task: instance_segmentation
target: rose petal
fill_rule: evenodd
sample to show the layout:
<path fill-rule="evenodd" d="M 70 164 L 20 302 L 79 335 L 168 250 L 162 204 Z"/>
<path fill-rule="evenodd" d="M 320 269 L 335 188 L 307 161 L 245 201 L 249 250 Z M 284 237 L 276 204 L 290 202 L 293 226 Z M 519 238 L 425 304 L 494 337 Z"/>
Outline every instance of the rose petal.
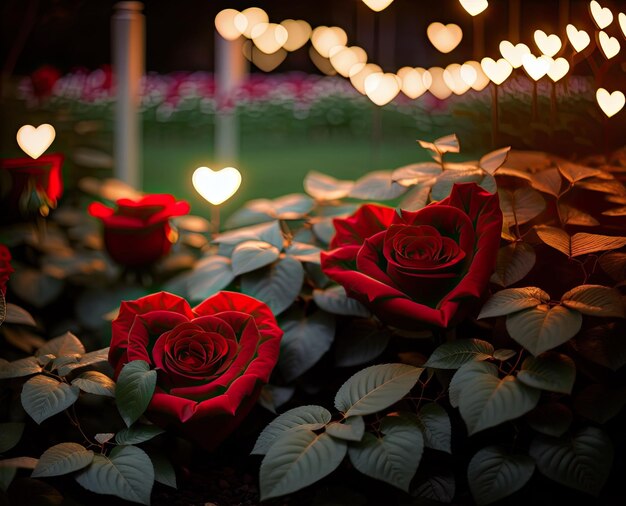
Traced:
<path fill-rule="evenodd" d="M 347 218 L 335 218 L 333 222 L 336 232 L 330 243 L 332 249 L 343 246 L 360 245 L 366 239 L 379 232 L 386 230 L 392 221 L 393 217 L 396 213 L 395 209 L 388 207 L 372 204 L 367 204 L 360 207 L 354 214 Z"/>

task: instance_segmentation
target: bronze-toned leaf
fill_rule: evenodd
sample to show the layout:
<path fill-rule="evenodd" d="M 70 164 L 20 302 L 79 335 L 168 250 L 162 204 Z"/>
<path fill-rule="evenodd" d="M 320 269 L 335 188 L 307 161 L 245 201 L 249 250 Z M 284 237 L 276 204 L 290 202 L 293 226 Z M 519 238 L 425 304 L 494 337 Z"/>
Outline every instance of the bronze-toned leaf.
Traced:
<path fill-rule="evenodd" d="M 595 252 L 616 249 L 626 245 L 626 237 L 618 236 L 609 236 L 597 234 L 577 233 L 570 237 L 566 232 L 561 229 L 549 226 L 542 225 L 534 228 L 538 235 L 543 242 L 570 257 L 575 257 Z"/>
<path fill-rule="evenodd" d="M 601 223 L 591 215 L 573 207 L 565 204 L 559 204 L 559 212 L 562 222 L 569 225 L 590 226 L 597 226 Z"/>

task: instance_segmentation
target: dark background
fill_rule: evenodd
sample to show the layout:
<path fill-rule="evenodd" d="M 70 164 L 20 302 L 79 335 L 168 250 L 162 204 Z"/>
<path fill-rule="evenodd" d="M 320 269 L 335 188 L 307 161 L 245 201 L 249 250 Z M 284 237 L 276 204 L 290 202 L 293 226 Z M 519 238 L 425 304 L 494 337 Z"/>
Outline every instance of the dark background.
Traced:
<path fill-rule="evenodd" d="M 214 17 L 221 9 L 229 7 L 241 10 L 251 6 L 263 7 L 274 23 L 287 18 L 304 19 L 313 26 L 338 25 L 347 31 L 350 45 L 359 45 L 367 50 L 369 55 L 387 71 L 394 71 L 403 66 L 431 66 L 463 61 L 472 57 L 472 19 L 456 0 L 396 0 L 382 13 L 375 14 L 359 0 L 318 0 L 308 1 L 270 0 L 146 0 L 144 10 L 146 17 L 146 70 L 151 71 L 200 70 L 213 71 Z M 110 20 L 115 0 L 1 0 L 0 55 L 4 75 L 25 75 L 44 64 L 51 64 L 66 72 L 78 67 L 93 69 L 110 62 Z M 549 33 L 560 30 L 563 37 L 565 25 L 559 27 L 559 4 L 569 3 L 569 18 L 578 28 L 593 29 L 586 0 L 521 0 L 521 20 L 520 39 L 533 48 L 532 33 L 538 27 Z M 509 0 L 490 0 L 488 9 L 478 16 L 485 22 L 485 56 L 498 56 L 498 41 L 508 38 L 508 18 Z M 458 23 L 464 30 L 464 38 L 460 46 L 449 55 L 441 55 L 426 41 L 426 27 L 433 21 Z M 289 55 L 277 71 L 299 70 L 317 72 L 304 49 Z M 601 5 L 611 7 L 616 17 L 619 10 L 626 11 L 626 0 L 603 0 Z M 378 23 L 382 39 L 378 44 L 374 39 L 374 23 Z M 619 30 L 616 19 L 608 29 L 614 36 Z"/>

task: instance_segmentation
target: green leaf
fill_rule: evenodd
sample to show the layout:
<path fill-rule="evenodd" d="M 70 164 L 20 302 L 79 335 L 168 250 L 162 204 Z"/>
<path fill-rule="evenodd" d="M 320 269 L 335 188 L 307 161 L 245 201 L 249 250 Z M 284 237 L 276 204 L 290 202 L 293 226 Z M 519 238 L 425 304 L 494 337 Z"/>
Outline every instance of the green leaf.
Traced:
<path fill-rule="evenodd" d="M 435 402 L 424 404 L 417 416 L 417 421 L 423 433 L 424 437 L 425 447 L 442 451 L 447 453 L 451 453 L 451 443 L 452 431 L 450 419 L 445 409 Z"/>
<path fill-rule="evenodd" d="M 536 260 L 536 255 L 533 247 L 526 242 L 516 241 L 505 246 L 499 249 L 495 271 L 491 277 L 491 282 L 505 287 L 516 283 L 521 280 L 531 271 L 535 264 Z"/>
<path fill-rule="evenodd" d="M 243 275 L 241 281 L 242 292 L 266 303 L 275 315 L 282 313 L 293 303 L 300 293 L 304 279 L 304 270 L 300 261 L 289 257 L 285 257 L 277 262 L 265 268 L 256 270 Z"/>
<path fill-rule="evenodd" d="M 110 397 L 115 397 L 115 382 L 110 378 L 104 374 L 97 371 L 87 371 L 82 373 L 71 382 L 71 384 L 79 388 L 83 391 L 88 393 Z"/>
<path fill-rule="evenodd" d="M 339 180 L 325 174 L 314 171 L 309 171 L 305 177 L 304 182 L 304 188 L 307 193 L 316 199 L 321 201 L 341 199 L 347 196 L 354 186 L 354 182 L 351 181 Z"/>
<path fill-rule="evenodd" d="M 108 361 L 109 347 L 87 353 L 80 357 L 77 362 L 68 363 L 60 366 L 57 372 L 62 376 L 69 374 L 73 370 L 92 365 Z"/>
<path fill-rule="evenodd" d="M 580 285 L 564 294 L 561 299 L 563 305 L 586 315 L 608 317 L 624 317 L 624 305 L 622 301 L 620 293 L 615 289 L 599 285 Z"/>
<path fill-rule="evenodd" d="M 274 414 L 277 414 L 277 409 L 290 400 L 295 392 L 295 386 L 280 386 L 267 384 L 262 387 L 258 401 L 260 405 Z"/>
<path fill-rule="evenodd" d="M 278 367 L 288 383 L 313 366 L 329 349 L 333 341 L 335 332 L 335 320 L 333 316 L 322 311 L 317 311 L 306 317 L 295 318 L 291 314 L 281 324 L 284 334 L 281 343 L 281 350 Z"/>
<path fill-rule="evenodd" d="M 86 489 L 99 494 L 111 494 L 124 499 L 146 505 L 150 505 L 150 497 L 154 481 L 154 469 L 151 460 L 143 450 L 133 446 L 121 446 L 113 449 L 108 457 L 96 454 L 91 465 L 76 475 L 75 480 Z"/>
<path fill-rule="evenodd" d="M 419 427 L 415 422 L 407 418 L 386 416 L 381 424 L 381 430 L 384 435 L 381 439 L 367 432 L 361 442 L 350 445 L 348 452 L 351 461 L 356 469 L 367 476 L 383 481 L 408 492 L 410 483 L 419 465 L 422 456 L 424 445 L 423 436 Z"/>
<path fill-rule="evenodd" d="M 70 442 L 55 445 L 44 452 L 40 458 L 32 474 L 32 477 L 43 477 L 64 475 L 84 468 L 90 464 L 94 458 L 94 452 L 85 448 L 79 444 Z"/>
<path fill-rule="evenodd" d="M 0 488 L 3 492 L 7 491 L 17 472 L 17 467 L 0 467 Z"/>
<path fill-rule="evenodd" d="M 66 333 L 51 340 L 37 350 L 35 356 L 39 357 L 40 356 L 51 354 L 57 357 L 81 355 L 85 353 L 85 349 L 80 340 L 70 332 L 66 332 Z"/>
<path fill-rule="evenodd" d="M 571 394 L 576 376 L 576 370 L 574 361 L 566 355 L 555 353 L 547 353 L 537 357 L 527 357 L 524 361 L 521 368 L 516 377 L 522 382 L 528 386 L 543 390 L 559 393 Z"/>
<path fill-rule="evenodd" d="M 437 504 L 442 503 L 447 504 L 452 503 L 455 494 L 456 488 L 455 478 L 453 473 L 447 473 L 445 474 L 437 474 L 429 475 L 426 480 L 417 486 L 414 493 L 415 496 L 424 499 L 437 502 Z"/>
<path fill-rule="evenodd" d="M 8 451 L 14 447 L 20 440 L 24 430 L 25 424 L 20 422 L 9 422 L 7 423 L 0 423 L 0 454 Z"/>
<path fill-rule="evenodd" d="M 375 171 L 367 174 L 356 181 L 349 194 L 348 197 L 364 200 L 389 200 L 397 198 L 406 192 L 407 188 L 397 183 L 393 180 L 391 171 Z"/>
<path fill-rule="evenodd" d="M 543 242 L 570 257 L 575 257 L 596 252 L 616 249 L 620 248 L 626 244 L 626 237 L 583 233 L 577 233 L 570 237 L 566 232 L 558 228 L 545 225 L 535 227 L 536 233 Z"/>
<path fill-rule="evenodd" d="M 365 429 L 365 425 L 362 416 L 353 416 L 341 422 L 331 422 L 326 428 L 326 432 L 333 437 L 349 441 L 361 441 L 363 437 Z"/>
<path fill-rule="evenodd" d="M 193 273 L 187 280 L 187 291 L 190 299 L 194 301 L 201 301 L 215 294 L 229 285 L 235 277 L 231 265 L 231 261 L 229 258 L 217 255 L 212 255 L 202 259 L 194 266 Z"/>
<path fill-rule="evenodd" d="M 443 369 L 457 369 L 467 362 L 485 360 L 491 357 L 494 351 L 493 346 L 488 342 L 473 338 L 471 339 L 461 339 L 444 343 L 434 350 L 424 367 Z"/>
<path fill-rule="evenodd" d="M 615 371 L 626 365 L 626 341 L 623 337 L 625 327 L 623 322 L 612 322 L 607 324 L 597 326 L 583 331 L 572 341 L 573 346 L 583 357 L 603 366 Z"/>
<path fill-rule="evenodd" d="M 120 373 L 116 388 L 116 400 L 118 409 L 128 428 L 144 413 L 150 402 L 154 392 L 156 384 L 157 374 L 156 370 L 150 370 L 149 364 L 142 360 L 137 360 L 125 364 Z"/>
<path fill-rule="evenodd" d="M 149 455 L 153 465 L 155 476 L 155 481 L 162 484 L 177 489 L 177 484 L 176 474 L 172 464 L 168 458 L 158 451 L 152 449 Z"/>
<path fill-rule="evenodd" d="M 539 404 L 536 408 L 527 414 L 526 419 L 531 428 L 542 434 L 554 437 L 560 437 L 568 430 L 572 422 L 573 418 L 571 410 L 563 404 L 555 402 Z"/>
<path fill-rule="evenodd" d="M 582 315 L 578 312 L 562 306 L 556 306 L 550 307 L 544 303 L 536 307 L 524 310 L 507 316 L 506 327 L 512 338 L 535 356 L 561 345 L 577 334 L 582 325 Z"/>
<path fill-rule="evenodd" d="M 115 442 L 119 445 L 129 445 L 142 443 L 151 439 L 165 432 L 163 429 L 154 425 L 148 425 L 138 424 L 121 430 L 115 434 Z"/>
<path fill-rule="evenodd" d="M 613 447 L 611 441 L 605 433 L 596 427 L 588 427 L 578 431 L 575 435 L 558 439 L 540 435 L 533 440 L 529 450 L 530 456 L 535 459 L 537 467 L 541 473 L 552 480 L 566 486 L 598 497 L 610 473 L 613 459 Z"/>
<path fill-rule="evenodd" d="M 37 375 L 26 382 L 23 387 L 21 395 L 21 399 L 22 405 L 27 413 L 39 424 L 48 418 L 64 410 L 70 406 L 78 399 L 79 391 L 78 387 L 73 386 L 60 382 L 55 379 L 41 375 Z"/>
<path fill-rule="evenodd" d="M 14 304 L 6 303 L 6 315 L 4 321 L 7 323 L 32 326 L 32 327 L 38 326 L 33 317 L 29 312 L 22 308 Z M 2 321 L 0 317 L 0 323 Z"/>
<path fill-rule="evenodd" d="M 352 320 L 350 327 L 350 331 L 342 333 L 337 337 L 335 344 L 335 365 L 339 367 L 349 367 L 363 364 L 371 361 L 377 357 L 386 349 L 390 339 L 390 331 L 386 328 L 382 328 L 369 320 Z"/>
<path fill-rule="evenodd" d="M 355 299 L 348 297 L 343 286 L 336 285 L 326 289 L 315 289 L 313 292 L 313 297 L 318 307 L 330 313 L 341 315 L 361 317 L 369 317 L 370 313 L 368 309 Z"/>
<path fill-rule="evenodd" d="M 237 245 L 234 250 L 231 258 L 233 273 L 235 276 L 256 270 L 272 263 L 279 258 L 280 250 L 274 246 L 264 241 L 246 241 Z"/>
<path fill-rule="evenodd" d="M 496 365 L 488 362 L 476 362 L 472 361 L 465 364 L 458 369 L 451 379 L 449 386 L 449 396 L 450 402 L 453 407 L 459 407 L 459 403 L 464 389 L 469 385 L 471 385 L 475 379 L 483 374 L 488 374 L 493 376 L 497 376 L 498 369 Z"/>
<path fill-rule="evenodd" d="M 493 358 L 497 360 L 504 361 L 505 361 L 511 358 L 517 354 L 518 353 L 514 350 L 508 349 L 497 349 L 493 354 Z"/>
<path fill-rule="evenodd" d="M 545 201 L 541 194 L 532 188 L 523 187 L 512 191 L 501 189 L 498 190 L 500 205 L 503 215 L 504 221 L 510 225 L 516 224 L 521 225 L 533 219 L 543 212 L 546 206 Z"/>
<path fill-rule="evenodd" d="M 235 246 L 246 241 L 260 241 L 268 243 L 280 250 L 282 249 L 284 240 L 278 219 L 274 221 L 221 233 L 212 241 L 220 245 Z"/>
<path fill-rule="evenodd" d="M 260 480 L 261 500 L 267 499 L 287 494 L 305 487 L 325 477 L 337 468 L 346 454 L 347 446 L 345 441 L 335 439 L 325 433 L 319 434 L 307 429 L 299 429 L 285 432 L 272 446 L 263 460 L 260 469 Z"/>
<path fill-rule="evenodd" d="M 34 469 L 36 466 L 38 461 L 39 460 L 31 457 L 16 457 L 12 458 L 0 460 L 0 468 L 11 468 Z"/>
<path fill-rule="evenodd" d="M 523 288 L 514 288 L 501 290 L 494 294 L 484 305 L 478 317 L 478 319 L 506 315 L 537 306 L 550 300 L 550 296 L 544 291 L 535 287 L 527 287 Z"/>
<path fill-rule="evenodd" d="M 301 262 L 307 262 L 316 264 L 320 264 L 321 261 L 320 256 L 321 249 L 319 247 L 309 244 L 293 241 L 286 250 L 286 255 L 295 259 Z"/>
<path fill-rule="evenodd" d="M 48 275 L 37 269 L 31 268 L 21 268 L 12 273 L 10 281 L 11 287 L 13 291 L 19 298 L 37 308 L 42 308 L 48 305 L 56 299 L 62 292 L 65 285 L 64 281 Z"/>
<path fill-rule="evenodd" d="M 459 404 L 460 413 L 468 428 L 468 434 L 472 435 L 480 431 L 520 417 L 537 406 L 541 391 L 527 386 L 519 381 L 513 376 L 506 376 L 501 379 L 494 375 L 487 373 L 475 374 L 470 388 L 464 388 L 460 397 Z"/>
<path fill-rule="evenodd" d="M 536 467 L 533 459 L 525 455 L 519 455 L 508 454 L 503 448 L 496 446 L 489 446 L 478 451 L 471 460 L 468 467 L 468 481 L 472 495 L 477 504 L 482 505 L 492 503 L 510 495 L 521 489 L 531 478 Z"/>
<path fill-rule="evenodd" d="M 474 182 L 490 193 L 494 193 L 497 188 L 494 177 L 479 168 L 469 170 L 450 170 L 443 172 L 443 174 L 437 178 L 437 182 L 433 185 L 431 193 L 431 199 L 436 201 L 441 200 L 449 195 L 455 183 Z"/>
<path fill-rule="evenodd" d="M 0 379 L 23 377 L 41 372 L 43 370 L 35 357 L 29 357 L 10 362 L 0 362 Z"/>
<path fill-rule="evenodd" d="M 600 424 L 604 424 L 619 414 L 626 404 L 626 387 L 614 388 L 599 384 L 591 384 L 584 389 L 574 398 L 574 408 L 577 413 L 588 419 Z"/>
<path fill-rule="evenodd" d="M 304 428 L 312 430 L 319 430 L 331 421 L 331 415 L 329 411 L 322 407 L 313 405 L 301 406 L 287 411 L 276 418 L 261 432 L 251 453 L 262 455 L 266 454 L 270 448 L 284 432 L 298 428 Z"/>
<path fill-rule="evenodd" d="M 98 443 L 103 444 L 107 443 L 108 442 L 115 437 L 115 433 L 97 433 L 94 437 L 94 438 Z"/>
<path fill-rule="evenodd" d="M 491 174 L 494 174 L 497 169 L 504 164 L 506 160 L 511 147 L 509 146 L 491 152 L 483 156 L 479 161 L 479 165 L 482 169 Z"/>
<path fill-rule="evenodd" d="M 336 395 L 334 403 L 336 408 L 343 413 L 345 417 L 372 414 L 390 406 L 406 395 L 418 381 L 423 369 L 401 364 L 382 364 L 369 367 L 358 372 L 351 377 L 341 386 Z"/>
<path fill-rule="evenodd" d="M 295 193 L 279 197 L 271 201 L 271 215 L 281 220 L 291 220 L 302 219 L 311 212 L 315 205 L 315 201 L 308 196 L 300 193 Z"/>

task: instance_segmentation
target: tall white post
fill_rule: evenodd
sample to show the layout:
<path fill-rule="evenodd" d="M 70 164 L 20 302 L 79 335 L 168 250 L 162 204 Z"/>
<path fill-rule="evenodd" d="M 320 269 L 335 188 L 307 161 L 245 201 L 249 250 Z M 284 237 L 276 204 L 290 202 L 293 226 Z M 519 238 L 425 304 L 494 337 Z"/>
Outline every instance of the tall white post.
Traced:
<path fill-rule="evenodd" d="M 115 4 L 112 19 L 112 37 L 113 69 L 116 94 L 114 132 L 114 176 L 137 189 L 141 189 L 142 179 L 142 137 L 141 118 L 139 110 L 141 97 L 141 79 L 144 74 L 145 62 L 145 38 L 144 17 L 142 13 L 143 3 L 136 1 L 123 1 Z"/>
<path fill-rule="evenodd" d="M 215 161 L 221 164 L 236 165 L 238 160 L 239 150 L 239 127 L 236 115 L 231 100 L 235 91 L 239 88 L 246 78 L 248 70 L 247 61 L 244 56 L 243 50 L 244 38 L 240 37 L 234 40 L 226 40 L 215 30 L 215 73 L 217 112 L 215 119 L 214 155 Z"/>

